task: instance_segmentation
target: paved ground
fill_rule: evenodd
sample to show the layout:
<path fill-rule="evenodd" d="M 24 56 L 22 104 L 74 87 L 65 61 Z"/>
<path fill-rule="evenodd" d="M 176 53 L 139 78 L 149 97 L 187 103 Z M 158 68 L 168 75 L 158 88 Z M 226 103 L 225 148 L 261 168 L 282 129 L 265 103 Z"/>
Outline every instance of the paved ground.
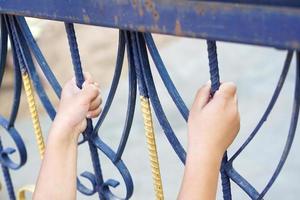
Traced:
<path fill-rule="evenodd" d="M 286 52 L 273 49 L 225 43 L 219 43 L 218 50 L 221 76 L 223 81 L 234 81 L 238 86 L 239 106 L 241 114 L 241 132 L 229 151 L 229 156 L 236 150 L 255 126 L 267 105 L 280 73 Z M 260 190 L 263 188 L 278 162 L 287 135 L 290 117 L 294 86 L 295 62 L 294 62 L 289 73 L 281 95 L 270 117 L 256 138 L 234 163 L 235 168 Z M 171 76 L 187 104 L 191 105 L 196 89 L 209 79 L 205 41 L 177 38 L 172 42 L 160 49 L 163 58 Z M 135 191 L 132 199 L 154 199 L 149 165 L 139 106 L 137 108 L 134 123 L 125 153 L 124 160 L 132 174 L 135 186 Z M 158 145 L 165 196 L 167 200 L 176 198 L 183 172 L 183 167 L 168 143 L 161 129 L 155 120 Z M 293 147 L 283 171 L 265 199 L 291 200 L 296 199 L 300 196 L 299 172 L 300 160 L 296 153 L 300 150 L 299 134 L 297 133 Z M 118 142 L 124 121 L 127 98 L 127 82 L 124 78 L 120 84 L 115 101 L 105 123 L 100 132 L 105 141 L 115 147 Z M 22 132 L 29 154 L 28 163 L 22 169 L 12 173 L 16 188 L 28 183 L 35 182 L 40 163 L 32 131 L 30 120 L 21 120 L 16 127 Z M 165 89 L 162 85 L 160 80 L 156 77 L 156 81 L 164 108 L 180 140 L 186 144 L 186 126 L 175 107 L 170 101 Z M 85 145 L 79 148 L 79 173 L 87 169 L 91 169 L 87 146 Z M 103 155 L 100 155 L 102 162 L 105 179 L 114 178 L 121 180 L 117 172 Z M 248 199 L 246 195 L 233 183 L 233 199 Z M 49 118 L 42 116 L 42 124 L 45 134 L 49 128 L 50 124 Z M 124 186 L 122 182 L 120 188 L 117 189 L 117 193 L 124 194 Z M 2 189 L 0 193 L 0 199 L 7 199 L 6 194 Z M 88 199 L 79 194 L 77 199 Z M 4 137 L 5 144 L 9 144 L 5 135 Z M 104 90 L 105 98 L 108 92 Z M 0 175 L 0 179 L 3 184 L 3 179 Z M 89 199 L 98 199 L 94 196 Z"/>

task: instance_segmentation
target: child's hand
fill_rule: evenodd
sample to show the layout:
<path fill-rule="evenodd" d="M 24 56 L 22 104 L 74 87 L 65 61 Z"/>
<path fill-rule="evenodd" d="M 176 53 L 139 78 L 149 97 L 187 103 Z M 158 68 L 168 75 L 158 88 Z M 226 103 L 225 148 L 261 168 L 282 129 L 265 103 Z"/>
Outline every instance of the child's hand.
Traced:
<path fill-rule="evenodd" d="M 66 83 L 63 88 L 57 114 L 55 121 L 55 125 L 60 127 L 64 127 L 65 129 L 70 130 L 75 133 L 76 136 L 80 136 L 78 135 L 85 130 L 87 124 L 86 122 L 86 118 L 95 118 L 100 114 L 101 110 L 101 106 L 102 100 L 100 92 L 99 85 L 92 80 L 90 73 L 85 73 L 85 81 L 82 86 L 82 89 L 79 89 L 76 85 L 74 78 Z"/>
<path fill-rule="evenodd" d="M 210 99 L 210 84 L 208 84 L 199 89 L 195 100 L 192 106 L 190 113 L 188 122 L 189 136 L 189 150 L 201 152 L 206 152 L 211 155 L 214 154 L 218 156 L 222 156 L 225 151 L 233 141 L 237 134 L 239 130 L 240 126 L 240 121 L 237 103 L 236 86 L 232 83 L 222 83 L 219 89 L 214 95 L 212 99 Z"/>

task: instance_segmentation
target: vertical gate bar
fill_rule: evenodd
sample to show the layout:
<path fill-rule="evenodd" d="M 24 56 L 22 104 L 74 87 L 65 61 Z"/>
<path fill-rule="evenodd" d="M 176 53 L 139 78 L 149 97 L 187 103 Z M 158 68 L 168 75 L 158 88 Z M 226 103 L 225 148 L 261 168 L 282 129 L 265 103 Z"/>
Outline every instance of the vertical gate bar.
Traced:
<path fill-rule="evenodd" d="M 81 88 L 84 81 L 84 78 L 82 70 L 79 52 L 76 39 L 75 32 L 73 24 L 69 23 L 65 23 L 65 28 L 67 33 L 70 50 L 71 55 L 73 64 L 76 81 L 77 87 Z M 93 127 L 91 119 L 87 119 L 87 127 L 85 131 L 84 130 L 84 134 L 86 134 L 88 138 L 88 143 L 91 155 L 94 170 L 96 178 L 97 187 L 96 188 L 98 195 L 100 199 L 104 199 L 104 195 L 102 194 L 100 190 L 101 186 L 103 183 L 103 179 L 100 162 L 97 148 L 96 148 L 91 140 L 93 136 Z"/>
<path fill-rule="evenodd" d="M 211 95 L 213 96 L 215 92 L 219 89 L 220 83 L 219 72 L 218 65 L 217 52 L 216 41 L 208 40 L 207 41 L 207 45 L 209 64 L 210 70 L 211 90 Z M 220 169 L 221 174 L 222 186 L 223 196 L 224 200 L 232 200 L 231 193 L 230 179 L 228 176 L 225 171 L 224 167 L 227 162 L 228 158 L 227 157 L 227 151 L 225 151 L 221 164 L 221 171 Z"/>
<path fill-rule="evenodd" d="M 141 109 L 143 117 L 145 134 L 147 142 L 149 158 L 150 159 L 151 167 L 152 177 L 156 200 L 163 200 L 164 198 L 163 189 L 160 170 L 157 149 L 156 144 L 153 124 L 151 111 L 148 93 L 145 83 L 141 68 L 143 67 L 148 58 L 142 53 L 142 47 L 145 52 L 145 45 L 143 41 L 143 37 L 140 37 L 139 33 L 133 32 L 127 32 L 126 37 L 127 35 L 127 43 L 129 58 L 130 63 L 135 66 L 137 75 L 138 85 L 140 96 Z"/>

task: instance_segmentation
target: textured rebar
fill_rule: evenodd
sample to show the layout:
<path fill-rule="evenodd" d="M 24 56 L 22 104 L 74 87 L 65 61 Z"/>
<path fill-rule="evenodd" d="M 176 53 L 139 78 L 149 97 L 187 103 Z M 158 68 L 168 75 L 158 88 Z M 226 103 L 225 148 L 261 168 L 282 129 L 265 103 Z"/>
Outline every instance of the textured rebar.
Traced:
<path fill-rule="evenodd" d="M 211 40 L 207 40 L 207 47 L 209 63 L 210 72 L 211 88 L 211 96 L 213 96 L 215 92 L 219 89 L 220 85 L 220 81 L 218 63 L 217 50 L 216 41 Z M 221 175 L 222 186 L 223 196 L 224 200 L 230 200 L 232 199 L 231 192 L 230 178 L 229 178 L 224 169 L 225 166 L 227 162 L 227 151 L 225 151 L 222 161 L 221 166 L 221 171 L 220 169 Z"/>
<path fill-rule="evenodd" d="M 150 105 L 149 100 L 147 97 L 140 96 L 141 104 L 141 108 L 143 116 L 144 122 L 145 136 L 146 136 L 149 155 L 151 166 L 152 176 L 154 188 L 155 192 L 156 200 L 163 200 L 164 198 L 162 183 L 159 164 L 158 156 L 157 151 L 155 138 L 153 124 Z"/>
<path fill-rule="evenodd" d="M 33 91 L 32 88 L 31 81 L 27 72 L 23 72 L 22 75 L 23 83 L 26 95 L 29 108 L 33 125 L 35 135 L 37 144 L 38 145 L 39 153 L 42 160 L 45 150 L 45 145 L 40 124 L 38 113 Z"/>

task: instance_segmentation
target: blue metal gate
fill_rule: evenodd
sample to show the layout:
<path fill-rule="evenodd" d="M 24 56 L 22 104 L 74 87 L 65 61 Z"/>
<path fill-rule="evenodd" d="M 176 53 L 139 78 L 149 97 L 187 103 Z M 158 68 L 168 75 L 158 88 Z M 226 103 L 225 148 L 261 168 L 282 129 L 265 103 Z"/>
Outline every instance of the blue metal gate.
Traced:
<path fill-rule="evenodd" d="M 56 95 L 60 97 L 61 87 L 46 61 L 27 24 L 24 16 L 63 21 L 66 29 L 77 84 L 80 88 L 84 80 L 82 70 L 73 23 L 79 23 L 110 27 L 119 29 L 119 41 L 116 66 L 108 97 L 101 116 L 95 125 L 90 119 L 82 141 L 78 145 L 88 144 L 94 172 L 84 172 L 80 175 L 91 182 L 92 188 L 86 186 L 77 178 L 78 191 L 86 195 L 98 194 L 99 199 L 129 199 L 133 193 L 133 182 L 130 173 L 122 159 L 122 155 L 129 135 L 136 103 L 137 92 L 140 96 L 146 132 L 148 139 L 149 155 L 156 170 L 152 171 L 157 199 L 163 199 L 163 191 L 161 182 L 154 135 L 152 129 L 152 120 L 150 103 L 159 122 L 171 146 L 183 164 L 185 163 L 186 153 L 168 121 L 156 90 L 149 62 L 149 56 L 153 59 L 156 68 L 169 94 L 176 105 L 183 118 L 187 120 L 189 111 L 173 83 L 160 56 L 153 39 L 150 33 L 158 33 L 206 39 L 209 62 L 209 70 L 211 77 L 213 93 L 219 86 L 219 76 L 216 41 L 225 41 L 274 47 L 287 51 L 286 59 L 279 79 L 270 102 L 256 127 L 243 144 L 232 156 L 224 155 L 221 170 L 222 187 L 224 199 L 228 200 L 232 199 L 231 194 L 230 181 L 234 181 L 252 199 L 262 199 L 270 189 L 280 172 L 288 156 L 295 135 L 299 112 L 300 96 L 300 25 L 300 2 L 291 0 L 222 0 L 218 1 L 158 0 L 103 0 L 47 1 L 29 0 L 25 2 L 17 0 L 0 0 L 0 7 L 1 44 L 0 49 L 0 87 L 2 82 L 7 52 L 7 44 L 9 38 L 12 48 L 14 63 L 15 81 L 13 106 L 10 117 L 7 119 L 0 115 L 0 124 L 7 132 L 15 143 L 15 148 L 8 147 L 0 141 L 0 161 L 7 191 L 11 200 L 17 199 L 10 173 L 26 164 L 27 157 L 26 146 L 19 131 L 14 126 L 19 107 L 22 82 L 28 98 L 40 152 L 42 158 L 44 147 L 43 138 L 40 131 L 37 113 L 32 96 L 32 84 L 49 116 L 53 121 L 56 112 L 43 87 L 32 58 L 34 56 Z M 233 162 L 253 139 L 269 115 L 279 96 L 294 55 L 297 56 L 294 99 L 288 136 L 279 162 L 272 176 L 263 190 L 259 191 L 233 168 Z M 129 77 L 129 91 L 126 121 L 118 148 L 114 150 L 99 137 L 98 131 L 110 109 L 119 81 L 126 49 L 127 50 Z M 127 194 L 123 197 L 117 197 L 109 188 L 118 186 L 119 181 L 112 179 L 104 180 L 99 159 L 99 153 L 104 154 L 119 171 L 125 183 Z M 18 196 L 19 200 L 25 198 L 24 192 L 33 188 L 24 188 Z M 10 156 L 14 153 L 19 154 L 20 159 L 17 163 Z"/>

